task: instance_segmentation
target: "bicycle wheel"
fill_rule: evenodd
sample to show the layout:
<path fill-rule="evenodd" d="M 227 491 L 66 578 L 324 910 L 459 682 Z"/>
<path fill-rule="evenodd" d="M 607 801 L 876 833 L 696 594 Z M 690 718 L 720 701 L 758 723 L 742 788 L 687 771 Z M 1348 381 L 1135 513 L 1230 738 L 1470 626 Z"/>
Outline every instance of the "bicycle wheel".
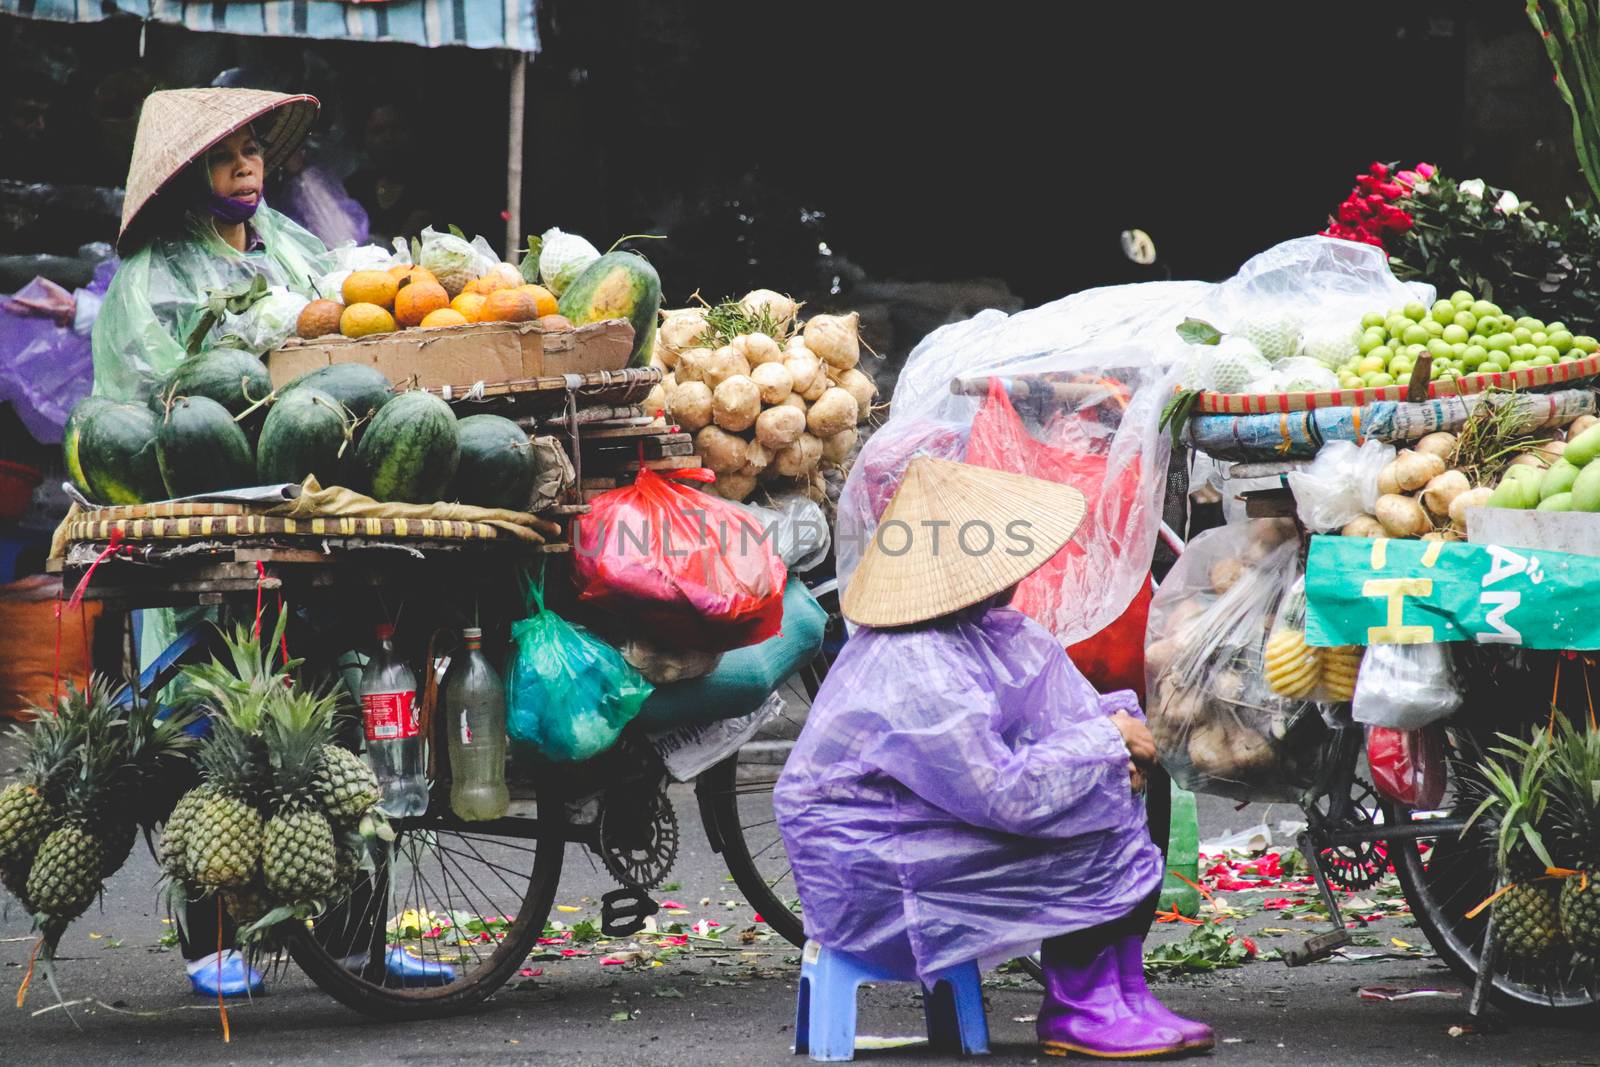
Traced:
<path fill-rule="evenodd" d="M 782 768 L 781 764 L 744 764 L 742 771 L 737 753 L 700 775 L 695 787 L 712 849 L 720 852 L 737 886 L 762 920 L 783 938 L 798 946 L 805 940 L 797 889 L 772 807 L 772 792 Z"/>
<path fill-rule="evenodd" d="M 386 1020 L 441 1018 L 466 1011 L 488 998 L 520 968 L 544 929 L 558 886 L 565 844 L 558 818 L 547 822 L 518 815 L 483 823 L 465 823 L 432 814 L 395 823 L 396 840 L 378 851 L 373 871 L 357 878 L 351 891 L 310 926 L 296 924 L 288 939 L 292 957 L 319 987 L 358 1012 Z"/>
<path fill-rule="evenodd" d="M 1488 911 L 1470 920 L 1465 914 L 1493 893 L 1497 882 L 1493 863 L 1476 844 L 1453 832 L 1421 839 L 1415 844 L 1399 843 L 1389 851 L 1400 885 L 1422 932 L 1440 956 L 1465 982 L 1474 982 L 1481 967 Z M 1490 991 L 1495 1004 L 1510 1011 L 1541 1012 L 1567 1016 L 1591 1016 L 1600 1002 L 1600 991 L 1592 966 L 1575 966 L 1569 961 L 1534 962 L 1508 961 L 1501 955 Z M 1432 811 L 1420 811 L 1396 804 L 1386 805 L 1385 817 L 1399 825 L 1443 816 L 1470 815 L 1464 805 L 1452 804 L 1447 796 L 1447 807 Z"/>

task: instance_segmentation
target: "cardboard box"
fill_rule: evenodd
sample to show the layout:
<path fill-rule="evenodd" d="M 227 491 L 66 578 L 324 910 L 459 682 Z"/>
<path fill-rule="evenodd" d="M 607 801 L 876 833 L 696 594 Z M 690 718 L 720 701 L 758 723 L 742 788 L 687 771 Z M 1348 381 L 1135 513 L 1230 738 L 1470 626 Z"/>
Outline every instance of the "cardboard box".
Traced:
<path fill-rule="evenodd" d="M 547 332 L 535 323 L 480 323 L 449 327 L 405 330 L 358 339 L 331 337 L 309 341 L 294 339 L 264 357 L 274 388 L 306 373 L 337 363 L 359 362 L 374 366 L 396 384 L 413 381 L 426 390 L 447 387 L 463 393 L 478 382 L 493 384 L 550 376 L 620 370 L 626 366 L 633 342 L 633 329 L 626 319 L 595 323 L 572 330 Z"/>

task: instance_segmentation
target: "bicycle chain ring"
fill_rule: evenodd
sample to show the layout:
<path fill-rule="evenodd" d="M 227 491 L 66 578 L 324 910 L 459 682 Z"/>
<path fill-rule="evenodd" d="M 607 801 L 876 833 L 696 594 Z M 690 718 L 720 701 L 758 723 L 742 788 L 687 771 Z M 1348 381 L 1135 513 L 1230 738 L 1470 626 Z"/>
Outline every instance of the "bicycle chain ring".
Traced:
<path fill-rule="evenodd" d="M 679 822 L 670 799 L 663 790 L 658 789 L 640 804 L 629 803 L 638 795 L 630 792 L 615 796 L 608 794 L 603 802 L 599 818 L 597 851 L 608 872 L 621 885 L 642 890 L 651 889 L 663 882 L 672 869 L 678 854 L 680 838 Z"/>
<path fill-rule="evenodd" d="M 1367 841 L 1355 844 L 1337 845 L 1322 849 L 1318 855 L 1319 864 L 1328 880 L 1334 887 L 1351 892 L 1363 890 L 1381 880 L 1390 865 L 1387 852 L 1379 841 Z M 1323 828 L 1329 830 L 1344 830 L 1363 829 L 1376 825 L 1374 813 L 1377 809 L 1378 798 L 1373 788 L 1358 776 L 1352 776 L 1350 783 L 1350 805 L 1346 818 L 1337 824 L 1329 823 Z"/>

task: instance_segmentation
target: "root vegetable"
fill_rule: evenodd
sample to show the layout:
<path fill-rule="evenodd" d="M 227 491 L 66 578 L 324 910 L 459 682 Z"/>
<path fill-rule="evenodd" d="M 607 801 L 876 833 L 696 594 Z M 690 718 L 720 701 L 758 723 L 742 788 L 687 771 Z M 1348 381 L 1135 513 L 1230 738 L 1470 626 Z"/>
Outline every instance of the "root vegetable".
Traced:
<path fill-rule="evenodd" d="M 714 389 L 730 378 L 741 376 L 748 378 L 751 368 L 748 361 L 735 346 L 730 344 L 714 351 L 703 365 L 702 379 Z"/>
<path fill-rule="evenodd" d="M 707 322 L 703 308 L 687 308 L 663 312 L 663 320 L 657 335 L 658 342 L 657 347 L 658 352 L 664 349 L 670 352 L 674 359 L 685 350 L 697 347 L 707 328 Z"/>
<path fill-rule="evenodd" d="M 772 362 L 781 362 L 784 354 L 777 342 L 767 334 L 758 332 L 748 335 L 745 339 L 744 352 L 752 367 Z"/>
<path fill-rule="evenodd" d="M 820 472 L 813 470 L 808 482 L 802 491 L 807 498 L 820 505 L 826 504 L 827 498 L 827 484 Z"/>
<path fill-rule="evenodd" d="M 1219 722 L 1204 722 L 1190 734 L 1187 746 L 1187 753 L 1195 768 L 1210 776 L 1227 776 L 1232 770 L 1231 750 L 1225 728 Z"/>
<path fill-rule="evenodd" d="M 808 412 L 809 406 L 803 397 L 797 393 L 792 392 L 779 406 L 787 406 L 799 411 L 803 416 Z"/>
<path fill-rule="evenodd" d="M 793 387 L 793 377 L 781 362 L 767 362 L 753 367 L 751 377 L 760 388 L 761 401 L 768 406 L 780 404 L 791 394 Z"/>
<path fill-rule="evenodd" d="M 1448 470 L 1429 481 L 1421 494 L 1422 502 L 1429 513 L 1437 519 L 1444 519 L 1449 516 L 1451 504 L 1455 498 L 1470 489 L 1470 483 L 1464 474 L 1457 470 Z"/>
<path fill-rule="evenodd" d="M 1422 535 L 1421 540 L 1426 541 L 1432 541 L 1453 542 L 1463 540 L 1463 535 L 1458 531 L 1451 529 L 1446 529 L 1441 531 L 1431 531 Z"/>
<path fill-rule="evenodd" d="M 1253 541 L 1274 547 L 1295 536 L 1297 532 L 1295 521 L 1291 518 L 1261 518 L 1249 520 L 1249 533 Z"/>
<path fill-rule="evenodd" d="M 797 351 L 791 349 L 783 361 L 785 368 L 789 370 L 793 381 L 792 389 L 801 395 L 810 390 L 817 378 L 822 377 L 826 380 L 821 371 L 821 362 L 815 355 L 804 349 Z"/>
<path fill-rule="evenodd" d="M 853 368 L 859 362 L 858 314 L 854 312 L 844 316 L 817 315 L 806 322 L 803 332 L 806 347 L 828 364 L 841 369 Z"/>
<path fill-rule="evenodd" d="M 1426 435 L 1417 442 L 1413 449 L 1419 453 L 1436 455 L 1448 462 L 1455 451 L 1457 446 L 1457 440 L 1455 435 L 1448 432 L 1440 431 Z"/>
<path fill-rule="evenodd" d="M 751 440 L 746 443 L 745 462 L 738 472 L 754 476 L 764 470 L 769 464 L 771 460 L 771 454 L 759 440 Z"/>
<path fill-rule="evenodd" d="M 804 390 L 800 390 L 801 396 L 809 403 L 813 403 L 832 387 L 831 380 L 823 373 L 818 373 L 814 378 L 810 387 Z"/>
<path fill-rule="evenodd" d="M 788 405 L 780 405 L 761 412 L 756 419 L 756 437 L 770 452 L 777 453 L 795 443 L 805 431 L 807 421 L 804 413 Z"/>
<path fill-rule="evenodd" d="M 1570 441 L 1589 428 L 1600 423 L 1600 417 L 1592 415 L 1584 415 L 1578 417 L 1566 427 L 1567 440 Z"/>
<path fill-rule="evenodd" d="M 798 311 L 798 304 L 788 296 L 769 289 L 757 289 L 746 294 L 740 300 L 741 308 L 752 317 L 764 314 L 776 320 L 779 324 L 786 325 L 793 320 Z"/>
<path fill-rule="evenodd" d="M 736 432 L 747 430 L 753 425 L 761 411 L 761 389 L 749 376 L 738 375 L 729 377 L 714 388 L 712 412 L 714 422 L 723 429 Z"/>
<path fill-rule="evenodd" d="M 1491 487 L 1476 487 L 1456 496 L 1449 505 L 1448 514 L 1453 527 L 1459 530 L 1465 529 L 1467 509 L 1486 505 L 1493 492 Z"/>
<path fill-rule="evenodd" d="M 1216 675 L 1210 686 L 1210 692 L 1212 697 L 1217 700 L 1229 703 L 1235 703 L 1239 701 L 1243 694 L 1245 687 L 1244 678 L 1236 671 L 1228 670 Z"/>
<path fill-rule="evenodd" d="M 1181 731 L 1186 730 L 1205 719 L 1206 705 L 1204 694 L 1196 690 L 1187 689 L 1174 684 L 1157 704 L 1155 714 L 1152 718 L 1160 721 L 1169 730 Z"/>
<path fill-rule="evenodd" d="M 758 483 L 757 477 L 738 473 L 720 475 L 712 487 L 718 494 L 726 499 L 738 502 L 746 500 L 754 491 Z"/>
<path fill-rule="evenodd" d="M 1159 678 L 1165 671 L 1181 650 L 1181 646 L 1171 638 L 1164 638 L 1150 644 L 1145 651 L 1145 664 L 1152 677 Z"/>
<path fill-rule="evenodd" d="M 853 429 L 857 422 L 858 410 L 855 398 L 845 389 L 835 386 L 827 388 L 813 404 L 807 415 L 807 425 L 810 432 L 820 439 L 829 438 L 848 429 Z"/>
<path fill-rule="evenodd" d="M 1411 497 L 1395 494 L 1385 494 L 1378 499 L 1375 510 L 1377 519 L 1388 536 L 1399 538 L 1417 537 L 1433 528 L 1424 507 Z"/>
<path fill-rule="evenodd" d="M 730 474 L 738 471 L 746 464 L 748 444 L 745 440 L 714 425 L 701 428 L 695 435 L 696 450 L 706 467 L 719 474 Z"/>
<path fill-rule="evenodd" d="M 823 462 L 838 465 L 844 463 L 851 453 L 858 438 L 858 432 L 852 428 L 823 440 Z"/>
<path fill-rule="evenodd" d="M 822 443 L 820 439 L 808 433 L 802 433 L 796 441 L 776 453 L 769 469 L 775 468 L 780 475 L 795 478 L 808 477 L 820 461 L 822 449 Z M 781 409 L 768 409 L 774 411 Z"/>
<path fill-rule="evenodd" d="M 647 395 L 641 406 L 644 413 L 651 416 L 665 409 L 667 393 L 664 382 L 655 384 Z"/>
<path fill-rule="evenodd" d="M 873 379 L 855 367 L 832 376 L 837 385 L 849 392 L 856 399 L 858 410 L 858 423 L 866 420 L 870 412 L 872 402 L 878 392 Z"/>
<path fill-rule="evenodd" d="M 713 395 L 709 386 L 699 381 L 679 383 L 667 397 L 667 409 L 672 418 L 685 430 L 695 432 L 711 423 Z"/>
<path fill-rule="evenodd" d="M 1361 515 L 1347 523 L 1340 531 L 1341 536 L 1374 538 L 1387 536 L 1385 530 L 1375 517 L 1366 515 Z"/>
<path fill-rule="evenodd" d="M 1379 476 L 1380 493 L 1391 495 L 1420 489 L 1432 479 L 1445 471 L 1445 461 L 1437 455 L 1406 450 L 1384 467 Z"/>
<path fill-rule="evenodd" d="M 1225 593 L 1247 573 L 1249 567 L 1239 558 L 1229 558 L 1218 561 L 1209 569 L 1208 576 L 1215 591 L 1219 594 Z"/>
<path fill-rule="evenodd" d="M 706 364 L 712 355 L 712 351 L 704 348 L 685 349 L 680 355 L 674 369 L 675 376 L 679 382 L 704 381 Z"/>

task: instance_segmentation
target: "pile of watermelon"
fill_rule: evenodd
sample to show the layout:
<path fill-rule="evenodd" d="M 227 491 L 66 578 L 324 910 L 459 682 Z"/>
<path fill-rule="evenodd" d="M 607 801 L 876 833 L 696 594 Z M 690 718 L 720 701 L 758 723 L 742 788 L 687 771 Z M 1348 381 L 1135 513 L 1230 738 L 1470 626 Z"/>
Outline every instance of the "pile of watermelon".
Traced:
<path fill-rule="evenodd" d="M 530 438 L 513 421 L 489 414 L 458 419 L 446 402 L 423 391 L 395 392 L 384 374 L 364 364 L 338 364 L 313 371 L 273 391 L 265 366 L 250 352 L 221 347 L 189 357 L 153 389 L 146 403 L 120 403 L 101 397 L 85 398 L 69 415 L 63 442 L 66 469 L 75 486 L 91 502 L 102 505 L 130 505 L 262 485 L 298 483 L 313 475 L 322 487 L 345 486 L 384 502 L 429 503 L 447 501 L 520 511 L 528 508 L 537 467 Z"/>

